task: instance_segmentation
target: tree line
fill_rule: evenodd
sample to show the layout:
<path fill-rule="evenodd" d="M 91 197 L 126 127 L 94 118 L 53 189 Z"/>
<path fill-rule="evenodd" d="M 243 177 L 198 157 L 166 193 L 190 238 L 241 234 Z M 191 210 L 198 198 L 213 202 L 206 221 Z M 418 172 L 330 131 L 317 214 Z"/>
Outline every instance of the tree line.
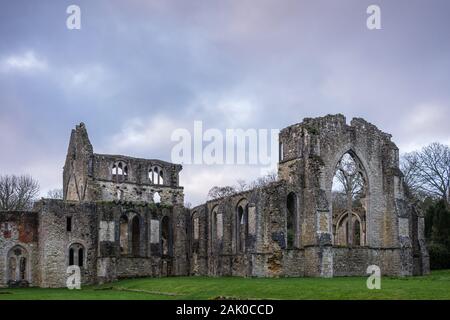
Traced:
<path fill-rule="evenodd" d="M 39 194 L 40 188 L 39 182 L 30 175 L 0 175 L 0 210 L 7 211 L 22 211 L 31 210 Z M 62 189 L 55 189 L 48 191 L 47 197 L 54 199 L 63 199 Z"/>
<path fill-rule="evenodd" d="M 401 169 L 404 175 L 404 182 L 412 196 L 418 200 L 421 208 L 425 215 L 425 235 L 430 256 L 431 269 L 435 269 L 450 268 L 450 209 L 449 205 L 450 199 L 450 150 L 449 146 L 439 143 L 433 143 L 417 151 L 404 154 L 401 159 Z"/>

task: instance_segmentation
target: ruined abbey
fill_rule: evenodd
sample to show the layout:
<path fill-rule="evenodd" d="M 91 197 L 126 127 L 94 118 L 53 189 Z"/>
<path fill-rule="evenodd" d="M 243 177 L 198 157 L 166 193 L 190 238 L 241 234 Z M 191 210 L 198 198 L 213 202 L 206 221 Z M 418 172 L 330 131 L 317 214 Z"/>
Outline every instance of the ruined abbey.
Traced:
<path fill-rule="evenodd" d="M 0 212 L 0 286 L 16 286 L 65 287 L 68 265 L 80 266 L 82 284 L 96 284 L 129 277 L 192 276 L 298 277 L 323 277 L 365 275 L 368 265 L 379 265 L 382 275 L 411 276 L 429 273 L 429 260 L 424 237 L 424 217 L 409 195 L 399 168 L 399 151 L 389 135 L 362 119 L 354 118 L 348 125 L 343 115 L 329 115 L 321 118 L 306 118 L 302 122 L 283 129 L 279 135 L 280 156 L 278 168 L 278 180 L 257 188 L 210 201 L 191 209 L 185 208 L 183 188 L 178 182 L 182 166 L 164 161 L 94 153 L 85 125 L 81 123 L 72 131 L 63 173 L 64 200 L 43 199 L 35 203 L 33 210 L 28 212 Z"/>

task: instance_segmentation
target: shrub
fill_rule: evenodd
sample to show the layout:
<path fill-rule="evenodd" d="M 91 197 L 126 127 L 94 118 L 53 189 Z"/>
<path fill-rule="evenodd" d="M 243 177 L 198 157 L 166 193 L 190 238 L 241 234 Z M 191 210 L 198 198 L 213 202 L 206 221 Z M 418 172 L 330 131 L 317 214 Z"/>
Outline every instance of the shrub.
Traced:
<path fill-rule="evenodd" d="M 447 249 L 445 245 L 438 243 L 431 243 L 428 247 L 430 259 L 430 265 L 431 269 L 446 269 L 450 268 L 450 250 Z"/>

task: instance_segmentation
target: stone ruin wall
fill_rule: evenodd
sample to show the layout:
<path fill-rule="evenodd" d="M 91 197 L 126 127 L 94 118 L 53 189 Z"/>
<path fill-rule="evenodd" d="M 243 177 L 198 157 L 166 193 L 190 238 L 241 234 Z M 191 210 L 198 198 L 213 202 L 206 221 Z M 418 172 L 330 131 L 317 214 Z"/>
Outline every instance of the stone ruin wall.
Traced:
<path fill-rule="evenodd" d="M 10 255 L 14 255 L 14 249 L 19 248 L 24 251 L 27 262 L 25 273 L 27 278 L 32 283 L 40 283 L 39 263 L 38 240 L 38 221 L 37 214 L 33 212 L 0 211 L 0 287 L 7 286 L 10 279 L 8 272 L 8 259 Z"/>
<path fill-rule="evenodd" d="M 331 115 L 319 118 L 307 118 L 301 123 L 283 129 L 280 133 L 280 145 L 279 182 L 263 188 L 208 202 L 191 210 L 191 215 L 200 215 L 201 231 L 205 239 L 197 240 L 199 251 L 191 257 L 191 270 L 192 274 L 259 276 L 320 276 L 325 277 L 351 275 L 365 275 L 367 266 L 374 264 L 380 266 L 383 274 L 396 275 L 426 274 L 429 270 L 428 254 L 426 250 L 423 232 L 423 217 L 418 215 L 410 199 L 405 195 L 399 163 L 398 149 L 392 141 L 390 136 L 361 118 L 354 118 L 348 125 L 343 115 Z M 333 222 L 331 200 L 332 183 L 337 163 L 346 152 L 351 152 L 364 168 L 368 185 L 368 193 L 366 242 L 364 246 L 355 248 L 339 247 L 333 244 Z M 249 234 L 249 246 L 246 254 L 236 253 L 236 206 L 243 197 L 256 209 L 256 235 Z M 286 249 L 287 222 L 286 217 L 287 209 L 286 198 L 291 191 L 297 195 L 296 239 L 294 248 Z M 216 205 L 223 216 L 223 240 L 217 241 L 214 237 L 213 209 Z"/>
<path fill-rule="evenodd" d="M 278 171 L 279 180 L 263 187 L 207 202 L 190 210 L 184 207 L 183 188 L 179 186 L 178 176 L 181 166 L 158 160 L 149 160 L 120 156 L 94 154 L 85 127 L 82 123 L 72 131 L 64 172 L 64 200 L 41 200 L 31 212 L 10 213 L 0 212 L 0 273 L 0 285 L 7 285 L 7 256 L 12 247 L 18 245 L 26 249 L 28 260 L 27 276 L 32 285 L 46 287 L 65 287 L 69 247 L 77 242 L 85 248 L 85 261 L 82 271 L 83 284 L 100 283 L 126 277 L 182 275 L 231 276 L 319 276 L 323 277 L 365 275 L 366 267 L 371 264 L 380 265 L 383 275 L 416 275 L 429 273 L 429 259 L 425 244 L 423 215 L 406 194 L 398 161 L 398 150 L 390 136 L 364 120 L 356 117 L 348 125 L 343 115 L 321 117 L 302 121 L 280 131 L 280 146 L 281 154 Z M 366 244 L 358 247 L 336 246 L 333 242 L 333 219 L 331 201 L 332 181 L 337 163 L 345 152 L 352 152 L 366 172 L 368 187 Z M 131 232 L 133 218 L 139 216 L 139 252 L 120 253 L 120 223 L 124 215 L 129 220 L 128 231 Z M 293 244 L 288 245 L 288 198 L 295 194 L 295 215 Z M 170 253 L 163 252 L 162 225 L 164 216 L 170 220 Z M 154 164 L 164 170 L 164 184 L 149 182 L 148 171 Z M 119 160 L 128 166 L 127 177 L 120 180 L 112 176 L 111 169 Z M 155 204 L 152 197 L 156 191 L 161 195 L 161 203 Z M 66 226 L 68 216 L 72 219 L 73 229 L 68 233 Z M 243 227 L 239 216 L 241 208 L 247 216 Z M 121 198 L 117 199 L 117 190 L 122 190 Z M 128 237 L 128 248 L 134 245 Z"/>

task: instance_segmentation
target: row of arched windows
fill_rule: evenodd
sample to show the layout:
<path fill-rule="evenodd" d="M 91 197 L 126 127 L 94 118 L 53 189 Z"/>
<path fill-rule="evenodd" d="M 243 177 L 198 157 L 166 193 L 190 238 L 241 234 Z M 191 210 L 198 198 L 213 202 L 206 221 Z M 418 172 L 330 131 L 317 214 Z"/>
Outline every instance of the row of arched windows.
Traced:
<path fill-rule="evenodd" d="M 233 241 L 236 252 L 241 253 L 246 252 L 247 240 L 249 234 L 248 211 L 249 206 L 247 199 L 242 199 L 236 207 L 236 223 L 234 224 Z M 210 243 L 211 249 L 217 243 L 223 240 L 224 232 L 224 218 L 223 213 L 219 211 L 219 206 L 216 205 L 211 211 L 210 236 Z M 191 235 L 193 240 L 196 241 L 200 239 L 200 220 L 197 212 L 192 213 L 191 228 Z M 195 251 L 197 247 L 193 245 L 193 250 Z"/>
<path fill-rule="evenodd" d="M 112 168 L 112 178 L 115 182 L 119 182 L 119 183 L 124 181 L 127 180 L 128 176 L 128 167 L 124 162 L 120 161 L 115 163 L 114 164 Z"/>
<path fill-rule="evenodd" d="M 366 214 L 368 199 L 368 193 L 367 174 L 361 162 L 354 152 L 350 151 L 343 155 L 337 164 L 332 186 L 332 218 L 333 222 L 332 231 L 333 245 L 344 246 L 366 246 Z M 290 192 L 286 198 L 286 233 L 284 237 L 285 248 L 291 249 L 300 247 L 301 238 L 299 201 L 295 192 Z M 236 206 L 236 216 L 234 226 L 234 242 L 236 252 L 246 252 L 249 232 L 249 206 L 246 199 L 242 199 Z M 219 207 L 215 206 L 211 211 L 210 224 L 210 245 L 212 249 L 217 240 L 223 240 L 223 214 L 219 211 Z M 194 212 L 192 224 L 194 240 L 198 240 L 199 220 Z M 282 158 L 282 143 L 280 149 Z"/>
<path fill-rule="evenodd" d="M 154 184 L 163 185 L 164 183 L 164 177 L 162 168 L 158 167 L 159 166 L 155 166 L 149 170 L 149 174 L 148 174 L 150 182 Z"/>
<path fill-rule="evenodd" d="M 248 247 L 249 225 L 249 204 L 246 199 L 242 199 L 236 206 L 236 222 L 234 225 L 234 236 L 233 240 L 236 253 L 245 253 Z M 299 233 L 297 229 L 298 209 L 297 198 L 296 193 L 292 192 L 287 195 L 286 205 L 287 209 L 286 216 L 286 235 L 285 239 L 286 243 L 286 248 L 291 249 L 298 246 L 298 241 Z M 211 248 L 213 247 L 215 242 L 223 240 L 224 227 L 223 214 L 219 211 L 219 207 L 217 204 L 211 211 L 210 235 L 211 233 L 210 242 Z M 191 233 L 194 241 L 199 239 L 199 235 L 200 223 L 198 213 L 194 211 L 191 223 L 192 229 Z"/>
<path fill-rule="evenodd" d="M 119 229 L 119 235 L 120 255 L 131 255 L 137 257 L 141 256 L 141 221 L 140 216 L 136 214 L 130 221 L 126 215 L 124 215 L 120 218 Z M 161 221 L 161 237 L 160 241 L 161 245 L 161 250 L 163 255 L 172 255 L 172 236 L 170 224 L 170 219 L 168 216 L 164 216 Z M 159 221 L 156 220 L 158 224 L 158 227 L 154 229 L 159 233 Z M 158 234 L 156 239 L 160 239 Z"/>
<path fill-rule="evenodd" d="M 111 170 L 112 178 L 115 182 L 122 182 L 128 180 L 128 166 L 124 161 L 119 161 L 114 163 Z M 164 185 L 164 170 L 159 166 L 152 166 L 148 172 L 148 178 L 151 184 Z"/>

